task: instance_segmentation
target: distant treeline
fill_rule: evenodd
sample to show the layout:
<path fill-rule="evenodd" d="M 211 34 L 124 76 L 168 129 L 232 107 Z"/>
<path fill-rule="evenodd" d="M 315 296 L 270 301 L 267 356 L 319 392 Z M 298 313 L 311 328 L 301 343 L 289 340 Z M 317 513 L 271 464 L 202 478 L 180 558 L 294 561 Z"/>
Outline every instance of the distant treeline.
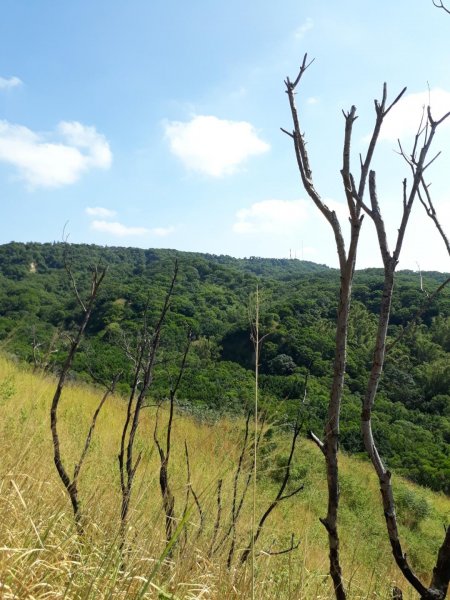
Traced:
<path fill-rule="evenodd" d="M 188 329 L 194 337 L 187 368 L 178 393 L 178 403 L 199 416 L 244 411 L 252 400 L 254 381 L 254 359 L 249 312 L 257 283 L 261 294 L 261 333 L 266 335 L 261 357 L 261 400 L 272 416 L 289 425 L 299 403 L 303 403 L 304 427 L 321 432 L 325 420 L 333 354 L 339 271 L 307 261 L 252 258 L 245 259 L 177 251 L 61 244 L 13 243 L 0 246 L 0 348 L 45 369 L 57 371 L 65 356 L 68 337 L 81 316 L 78 303 L 64 266 L 70 263 L 81 297 L 90 284 L 90 269 L 96 265 L 108 265 L 108 272 L 93 313 L 85 340 L 75 362 L 73 378 L 101 382 L 121 371 L 120 391 L 127 392 L 131 370 L 126 352 L 140 330 L 145 309 L 150 327 L 161 306 L 177 259 L 181 268 L 170 314 L 163 333 L 163 345 L 151 394 L 161 398 L 168 394 L 171 378 L 175 374 Z M 391 468 L 424 485 L 450 493 L 450 289 L 444 289 L 432 302 L 427 298 L 449 276 L 438 272 L 399 272 L 389 333 L 390 341 L 399 340 L 388 354 L 373 423 L 380 450 Z M 361 398 L 371 360 L 373 339 L 383 282 L 381 270 L 367 269 L 356 272 L 351 320 L 345 397 L 343 406 L 341 443 L 345 450 L 363 455 L 360 427 Z M 305 373 L 309 373 L 307 395 L 304 399 Z"/>

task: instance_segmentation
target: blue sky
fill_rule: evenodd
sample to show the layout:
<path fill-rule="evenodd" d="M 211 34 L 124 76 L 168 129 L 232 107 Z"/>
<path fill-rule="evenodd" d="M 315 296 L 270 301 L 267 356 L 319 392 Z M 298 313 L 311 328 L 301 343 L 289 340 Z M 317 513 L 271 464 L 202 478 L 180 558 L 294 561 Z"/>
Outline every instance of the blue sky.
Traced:
<path fill-rule="evenodd" d="M 331 231 L 302 191 L 290 139 L 280 132 L 280 127 L 290 128 L 290 116 L 283 81 L 287 74 L 293 78 L 305 52 L 316 59 L 304 79 L 297 96 L 303 128 L 307 137 L 316 186 L 328 204 L 346 221 L 340 177 L 343 122 L 341 110 L 356 104 L 359 116 L 354 133 L 354 168 L 357 175 L 357 154 L 363 150 L 374 119 L 373 101 L 387 81 L 391 99 L 406 85 L 409 93 L 388 119 L 375 159 L 380 199 L 392 241 L 399 222 L 402 178 L 410 174 L 395 151 L 398 136 L 407 148 L 429 95 L 436 118 L 450 109 L 450 16 L 432 6 L 431 0 L 364 2 L 271 1 L 159 0 L 75 0 L 71 2 L 3 0 L 0 27 L 0 190 L 2 207 L 0 242 L 60 240 L 65 223 L 72 242 L 167 248 L 241 256 L 298 257 L 336 267 L 337 261 Z M 421 206 L 417 205 L 399 267 L 450 271 L 449 258 Z M 450 231 L 450 123 L 439 130 L 434 148 L 443 152 L 429 172 L 435 205 L 443 225 Z M 357 267 L 377 266 L 381 263 L 372 224 L 366 219 Z"/>

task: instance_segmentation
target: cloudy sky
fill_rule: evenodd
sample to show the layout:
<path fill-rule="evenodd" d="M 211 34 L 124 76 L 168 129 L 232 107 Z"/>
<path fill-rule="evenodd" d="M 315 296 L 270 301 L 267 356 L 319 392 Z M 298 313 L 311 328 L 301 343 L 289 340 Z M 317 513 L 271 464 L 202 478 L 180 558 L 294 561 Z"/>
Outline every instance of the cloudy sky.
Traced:
<path fill-rule="evenodd" d="M 303 130 L 307 137 L 316 188 L 347 226 L 340 172 L 343 131 L 342 110 L 356 104 L 359 116 L 354 129 L 354 172 L 358 172 L 358 153 L 363 152 L 374 121 L 373 99 L 380 96 L 384 80 L 392 99 L 406 85 L 408 94 L 387 118 L 375 159 L 380 199 L 392 242 L 401 216 L 402 179 L 410 174 L 396 151 L 398 137 L 409 148 L 424 106 L 430 101 L 436 119 L 450 109 L 450 16 L 433 7 L 431 0 L 332 1 L 212 0 L 77 0 L 73 2 L 6 0 L 2 5 L 0 33 L 0 241 L 60 241 L 65 223 L 72 242 L 148 247 L 164 247 L 237 256 L 295 257 L 335 266 L 337 262 L 331 231 L 302 191 L 290 139 L 279 130 L 292 127 L 283 81 L 286 76 L 294 77 L 305 51 L 316 60 L 303 79 L 297 98 Z M 406 238 L 401 268 L 450 271 L 450 261 L 429 220 L 419 204 Z M 434 202 L 443 225 L 450 231 L 450 121 L 439 130 L 434 148 L 443 153 L 428 171 Z M 372 225 L 366 218 L 357 267 L 378 266 L 380 262 Z"/>

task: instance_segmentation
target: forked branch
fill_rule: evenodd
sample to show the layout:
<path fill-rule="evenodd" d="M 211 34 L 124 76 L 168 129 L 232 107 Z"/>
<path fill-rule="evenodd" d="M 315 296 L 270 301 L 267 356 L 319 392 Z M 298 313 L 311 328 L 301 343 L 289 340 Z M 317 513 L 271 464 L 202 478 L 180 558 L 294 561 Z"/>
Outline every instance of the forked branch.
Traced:
<path fill-rule="evenodd" d="M 435 7 L 442 9 L 447 13 L 450 14 L 450 9 L 445 6 L 442 1 L 443 0 L 432 0 Z"/>

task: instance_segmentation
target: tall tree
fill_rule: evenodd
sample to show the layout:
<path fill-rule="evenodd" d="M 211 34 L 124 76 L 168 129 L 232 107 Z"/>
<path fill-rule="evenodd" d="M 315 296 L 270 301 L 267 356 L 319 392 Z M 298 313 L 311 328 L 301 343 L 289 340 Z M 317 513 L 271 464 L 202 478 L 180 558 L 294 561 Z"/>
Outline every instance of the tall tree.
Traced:
<path fill-rule="evenodd" d="M 446 548 L 450 544 L 448 532 L 435 569 L 437 575 L 429 589 L 418 583 L 405 566 L 406 559 L 398 544 L 398 535 L 394 529 L 395 514 L 389 473 L 383 467 L 374 443 L 371 428 L 371 412 L 383 366 L 395 271 L 399 258 L 406 229 L 414 202 L 417 197 L 427 197 L 428 188 L 424 181 L 424 172 L 434 159 L 428 160 L 429 151 L 437 128 L 448 115 L 434 121 L 428 108 L 426 125 L 419 127 L 412 153 L 408 158 L 400 146 L 400 150 L 413 170 L 413 183 L 408 192 L 406 179 L 403 183 L 403 212 L 394 251 L 390 253 L 383 219 L 377 196 L 375 171 L 370 169 L 384 119 L 391 109 L 398 103 L 405 92 L 405 87 L 389 105 L 387 98 L 387 87 L 384 83 L 381 100 L 375 100 L 375 121 L 365 157 L 360 156 L 358 181 L 352 172 L 351 158 L 353 125 L 356 119 L 356 107 L 352 106 L 348 112 L 343 112 L 345 125 L 341 174 L 350 227 L 348 248 L 347 249 L 337 213 L 326 205 L 314 182 L 305 137 L 301 130 L 299 113 L 295 98 L 304 73 L 311 64 L 305 55 L 298 74 L 293 82 L 288 77 L 285 82 L 293 124 L 292 131 L 283 130 L 292 140 L 303 187 L 315 205 L 331 226 L 339 259 L 340 285 L 336 329 L 333 375 L 323 441 L 311 431 L 311 436 L 323 453 L 326 462 L 328 493 L 327 515 L 321 521 L 328 534 L 330 571 L 337 600 L 345 600 L 346 593 L 341 564 L 338 523 L 339 501 L 339 472 L 338 467 L 340 416 L 347 355 L 347 340 L 353 280 L 358 246 L 364 214 L 371 218 L 375 226 L 384 266 L 384 288 L 372 367 L 362 411 L 362 425 L 366 447 L 382 483 L 382 491 L 388 529 L 395 559 L 407 578 L 425 598 L 445 598 L 447 583 L 441 581 L 449 559 Z M 438 595 L 430 596 L 425 593 L 434 593 L 434 587 L 439 588 Z M 369 204 L 364 200 L 369 189 Z M 430 211 L 435 209 L 429 201 L 428 206 Z M 394 522 L 390 515 L 394 511 Z"/>

